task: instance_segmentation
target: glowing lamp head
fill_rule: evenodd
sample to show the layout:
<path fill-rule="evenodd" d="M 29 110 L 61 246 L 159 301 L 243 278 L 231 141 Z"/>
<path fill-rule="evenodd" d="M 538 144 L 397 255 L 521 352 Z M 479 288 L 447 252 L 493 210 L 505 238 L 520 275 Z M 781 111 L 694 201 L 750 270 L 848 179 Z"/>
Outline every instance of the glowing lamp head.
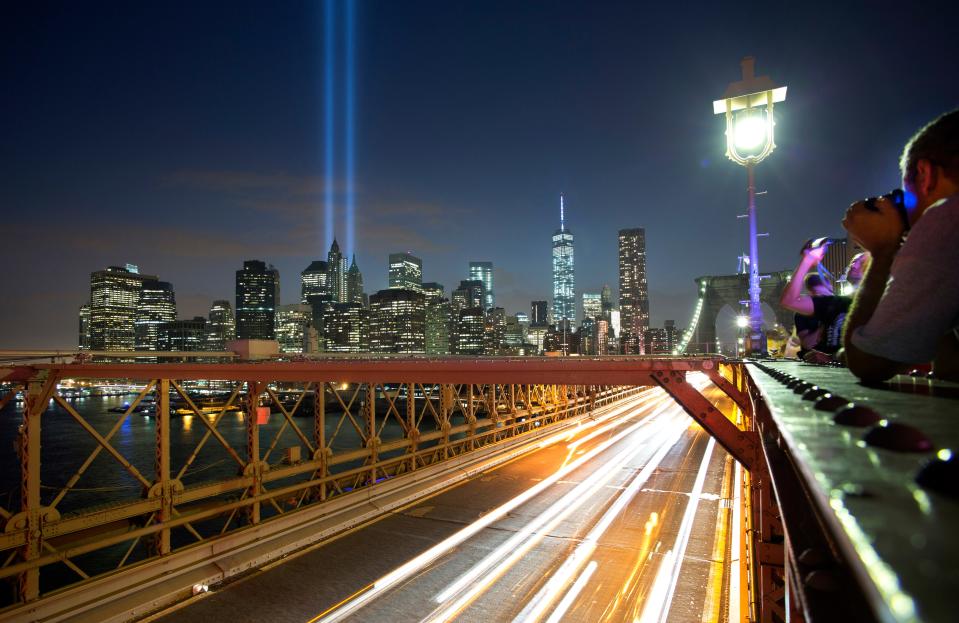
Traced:
<path fill-rule="evenodd" d="M 761 114 L 739 114 L 733 127 L 734 139 L 734 143 L 738 149 L 746 151 L 756 150 L 763 146 L 767 139 L 767 129 L 766 124 Z"/>
<path fill-rule="evenodd" d="M 745 328 L 749 326 L 749 317 L 741 315 L 737 317 L 736 322 L 737 327 L 741 328 Z"/>

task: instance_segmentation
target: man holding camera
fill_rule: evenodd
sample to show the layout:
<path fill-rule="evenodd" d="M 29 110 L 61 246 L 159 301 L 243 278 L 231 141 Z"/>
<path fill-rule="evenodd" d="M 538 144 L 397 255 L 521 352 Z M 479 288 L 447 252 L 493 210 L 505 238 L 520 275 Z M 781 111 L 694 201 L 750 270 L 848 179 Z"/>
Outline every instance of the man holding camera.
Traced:
<path fill-rule="evenodd" d="M 900 162 L 903 184 L 903 192 L 855 203 L 847 210 L 843 223 L 852 238 L 872 254 L 871 263 L 846 319 L 843 341 L 846 362 L 851 371 L 865 381 L 882 381 L 913 366 L 933 361 L 936 377 L 959 381 L 959 109 L 939 117 L 923 128 L 907 143 Z"/>

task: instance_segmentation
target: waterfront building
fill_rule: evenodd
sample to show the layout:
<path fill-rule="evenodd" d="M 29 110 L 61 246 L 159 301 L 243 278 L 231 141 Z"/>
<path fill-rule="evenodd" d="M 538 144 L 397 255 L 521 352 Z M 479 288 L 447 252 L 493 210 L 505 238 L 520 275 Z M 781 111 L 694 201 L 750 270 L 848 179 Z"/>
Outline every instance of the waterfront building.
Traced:
<path fill-rule="evenodd" d="M 533 352 L 528 354 L 541 354 L 544 349 L 544 343 L 546 335 L 548 331 L 548 325 L 545 324 L 539 325 L 530 324 L 530 325 L 526 333 L 526 342 L 533 347 Z"/>
<path fill-rule="evenodd" d="M 485 311 L 481 305 L 460 308 L 455 314 L 452 350 L 453 354 L 462 355 L 482 355 L 486 353 L 487 345 Z"/>
<path fill-rule="evenodd" d="M 90 350 L 90 304 L 83 304 L 79 310 L 79 337 L 78 344 L 80 350 Z"/>
<path fill-rule="evenodd" d="M 548 301 L 531 301 L 531 312 L 529 320 L 531 326 L 545 326 L 549 324 L 548 311 Z"/>
<path fill-rule="evenodd" d="M 155 276 L 140 274 L 137 266 L 128 264 L 123 267 L 115 266 L 91 273 L 90 288 L 90 316 L 89 325 L 91 350 L 108 350 L 131 351 L 135 349 L 136 337 L 135 324 L 143 281 L 156 280 Z"/>
<path fill-rule="evenodd" d="M 264 262 L 257 260 L 244 261 L 243 269 L 236 271 L 236 337 L 241 340 L 250 339 L 271 340 L 275 339 L 275 322 L 276 308 L 279 302 L 279 272 L 270 265 L 269 269 Z"/>
<path fill-rule="evenodd" d="M 613 308 L 613 297 L 611 288 L 608 284 L 604 284 L 601 293 L 601 312 L 604 318 L 609 321 L 611 312 Z"/>
<path fill-rule="evenodd" d="M 236 339 L 235 319 L 232 307 L 228 300 L 215 300 L 212 304 L 208 315 L 207 334 L 207 350 L 214 351 L 221 351 L 226 350 L 227 343 Z"/>
<path fill-rule="evenodd" d="M 394 289 L 405 289 L 420 292 L 422 289 L 422 260 L 408 252 L 394 253 L 389 255 L 388 278 L 389 288 Z"/>
<path fill-rule="evenodd" d="M 496 355 L 501 354 L 506 345 L 506 314 L 504 309 L 500 307 L 496 307 L 487 309 L 485 322 L 486 340 L 486 347 L 485 352 L 489 355 Z"/>
<path fill-rule="evenodd" d="M 330 297 L 333 302 L 347 302 L 347 285 L 346 281 L 347 271 L 346 259 L 341 252 L 337 240 L 334 238 L 327 256 L 327 286 Z"/>
<path fill-rule="evenodd" d="M 679 343 L 679 334 L 676 328 L 673 320 L 666 320 L 663 328 L 649 328 L 644 335 L 644 345 L 646 350 L 646 354 L 671 354 L 674 348 Z"/>
<path fill-rule="evenodd" d="M 543 347 L 544 351 L 566 355 L 574 354 L 580 352 L 580 334 L 573 330 L 572 323 L 568 320 L 563 320 L 557 324 L 549 326 L 544 338 Z"/>
<path fill-rule="evenodd" d="M 511 351 L 509 354 L 523 354 L 516 350 L 521 349 L 526 342 L 526 326 L 528 326 L 528 322 L 524 322 L 518 317 L 520 314 L 505 317 L 504 345 Z"/>
<path fill-rule="evenodd" d="M 425 296 L 420 292 L 408 289 L 393 288 L 379 291 L 370 296 L 370 351 L 376 353 L 396 353 L 425 354 L 425 325 L 426 313 Z"/>
<path fill-rule="evenodd" d="M 308 331 L 312 324 L 312 306 L 304 304 L 279 305 L 276 312 L 275 333 L 281 353 L 303 353 L 306 349 L 306 340 L 309 336 Z"/>
<path fill-rule="evenodd" d="M 563 196 L 561 194 L 561 211 L 560 228 L 555 232 L 552 238 L 553 307 L 552 322 L 557 323 L 567 320 L 574 324 L 576 319 L 575 307 L 574 252 L 574 237 L 570 230 L 565 227 Z"/>
<path fill-rule="evenodd" d="M 329 352 L 348 353 L 364 353 L 370 351 L 370 309 L 360 303 L 352 302 L 344 303 L 331 303 L 325 315 L 324 326 L 324 349 Z"/>
<path fill-rule="evenodd" d="M 619 276 L 621 331 L 617 332 L 620 337 L 620 347 L 623 354 L 642 354 L 644 344 L 643 332 L 649 328 L 649 308 L 646 263 L 645 229 L 641 228 L 619 230 Z"/>
<path fill-rule="evenodd" d="M 450 353 L 451 304 L 449 299 L 436 297 L 430 294 L 430 290 L 426 290 L 426 333 L 425 337 L 426 343 L 426 355 L 446 355 Z"/>
<path fill-rule="evenodd" d="M 484 308 L 488 310 L 495 306 L 495 297 L 493 289 L 493 283 L 494 279 L 493 272 L 493 263 L 488 261 L 471 261 L 469 264 L 469 270 L 470 280 L 477 280 L 482 282 L 484 287 Z"/>
<path fill-rule="evenodd" d="M 191 319 L 185 319 L 162 323 L 158 328 L 158 350 L 165 351 L 176 351 L 187 352 L 207 350 L 207 338 L 208 332 L 206 319 L 200 315 Z"/>
<path fill-rule="evenodd" d="M 445 298 L 445 289 L 443 285 L 436 282 L 426 282 L 421 285 L 422 291 L 426 297 L 427 301 L 441 299 Z"/>
<path fill-rule="evenodd" d="M 485 287 L 482 281 L 478 280 L 462 280 L 457 289 L 453 291 L 451 301 L 454 312 L 467 307 L 478 307 L 484 310 L 485 294 Z"/>
<path fill-rule="evenodd" d="M 173 321 L 177 319 L 175 296 L 173 287 L 170 283 L 156 280 L 144 280 L 141 285 L 141 291 L 135 321 L 135 349 L 139 351 L 158 351 L 159 326 L 164 323 Z"/>
<path fill-rule="evenodd" d="M 329 276 L 328 263 L 324 261 L 318 260 L 312 262 L 308 267 L 301 272 L 301 293 L 300 302 L 304 304 L 312 304 L 313 300 L 318 297 L 325 299 L 331 298 L 328 280 Z"/>
<path fill-rule="evenodd" d="M 602 303 L 601 294 L 583 293 L 582 296 L 583 317 L 584 323 L 586 319 L 594 319 L 602 317 Z"/>
<path fill-rule="evenodd" d="M 358 268 L 355 255 L 355 253 L 352 258 L 352 262 L 347 272 L 346 283 L 346 302 L 362 305 L 367 304 L 367 298 L 363 286 L 363 279 L 362 274 Z"/>

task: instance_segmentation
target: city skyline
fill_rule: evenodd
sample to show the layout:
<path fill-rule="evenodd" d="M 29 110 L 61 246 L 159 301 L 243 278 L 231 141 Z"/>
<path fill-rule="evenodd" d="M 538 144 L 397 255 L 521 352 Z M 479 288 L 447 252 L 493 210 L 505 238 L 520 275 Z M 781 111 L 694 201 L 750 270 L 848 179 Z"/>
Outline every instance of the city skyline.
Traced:
<path fill-rule="evenodd" d="M 17 296 L 0 310 L 0 347 L 62 347 L 74 344 L 77 306 L 84 301 L 89 272 L 129 261 L 175 285 L 178 316 L 204 315 L 213 299 L 232 299 L 230 276 L 244 260 L 260 257 L 279 268 L 284 302 L 294 302 L 301 270 L 323 256 L 326 236 L 346 240 L 347 231 L 324 228 L 325 199 L 332 199 L 337 224 L 345 224 L 347 205 L 355 207 L 355 254 L 370 293 L 386 287 L 377 267 L 386 253 L 407 249 L 425 260 L 424 279 L 455 287 L 470 259 L 492 260 L 497 304 L 514 312 L 551 296 L 548 242 L 536 237 L 555 216 L 554 197 L 561 191 L 573 209 L 567 222 L 576 235 L 576 292 L 596 292 L 616 279 L 616 231 L 639 226 L 646 230 L 651 325 L 687 324 L 696 301 L 696 276 L 733 273 L 745 246 L 743 171 L 723 158 L 723 122 L 712 115 L 710 104 L 738 74 L 741 57 L 755 55 L 757 72 L 789 86 L 789 99 L 777 108 L 777 153 L 758 169 L 759 221 L 763 272 L 790 269 L 805 238 L 843 233 L 838 221 L 846 204 L 900 184 L 895 164 L 903 142 L 922 124 L 959 102 L 958 88 L 944 79 L 952 53 L 951 20 L 927 12 L 902 12 L 896 4 L 822 5 L 834 27 L 821 28 L 821 11 L 809 4 L 736 17 L 711 4 L 696 8 L 693 19 L 666 8 L 627 4 L 523 6 L 497 2 L 455 7 L 439 2 L 355 4 L 354 181 L 324 174 L 324 19 L 321 3 L 291 2 L 279 7 L 251 6 L 240 12 L 173 2 L 160 5 L 17 5 L 4 19 L 0 65 L 8 95 L 0 101 L 0 202 L 11 216 L 7 234 L 17 242 L 10 273 Z M 925 62 L 916 63 L 916 45 L 884 45 L 873 33 L 895 31 L 923 34 Z M 879 88 L 885 95 L 863 107 L 863 95 Z"/>

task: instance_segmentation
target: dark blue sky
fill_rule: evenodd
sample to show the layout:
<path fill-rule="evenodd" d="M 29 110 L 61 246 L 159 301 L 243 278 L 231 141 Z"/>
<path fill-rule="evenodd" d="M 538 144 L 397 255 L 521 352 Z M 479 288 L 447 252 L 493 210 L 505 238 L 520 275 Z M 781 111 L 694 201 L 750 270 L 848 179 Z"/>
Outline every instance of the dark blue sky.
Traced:
<path fill-rule="evenodd" d="M 789 86 L 787 101 L 777 108 L 777 151 L 758 170 L 760 229 L 772 235 L 761 243 L 761 269 L 791 269 L 803 239 L 842 233 L 838 220 L 850 201 L 898 185 L 897 157 L 903 143 L 921 124 L 959 104 L 955 3 L 795 3 L 734 8 L 727 4 L 567 2 L 358 2 L 357 9 L 356 136 L 356 253 L 369 292 L 386 286 L 387 253 L 409 249 L 424 259 L 424 278 L 454 288 L 472 259 L 495 262 L 497 302 L 513 313 L 550 294 L 550 236 L 558 224 L 558 194 L 565 192 L 568 224 L 576 236 L 576 292 L 598 292 L 605 282 L 617 287 L 616 231 L 630 226 L 647 228 L 651 318 L 687 325 L 694 300 L 694 276 L 735 272 L 737 255 L 745 249 L 745 171 L 724 158 L 723 120 L 711 113 L 711 104 L 738 75 L 741 56 L 756 55 L 757 71 Z M 341 199 L 344 179 L 323 180 L 323 12 L 321 2 L 166 3 L 25 3 L 6 9 L 0 30 L 0 197 L 4 218 L 6 302 L 0 309 L 0 348 L 75 346 L 77 308 L 88 298 L 89 272 L 128 261 L 175 284 L 180 315 L 205 314 L 213 298 L 234 299 L 234 272 L 245 259 L 260 258 L 280 268 L 284 303 L 297 300 L 299 270 L 323 256 L 323 189 L 330 183 Z"/>

